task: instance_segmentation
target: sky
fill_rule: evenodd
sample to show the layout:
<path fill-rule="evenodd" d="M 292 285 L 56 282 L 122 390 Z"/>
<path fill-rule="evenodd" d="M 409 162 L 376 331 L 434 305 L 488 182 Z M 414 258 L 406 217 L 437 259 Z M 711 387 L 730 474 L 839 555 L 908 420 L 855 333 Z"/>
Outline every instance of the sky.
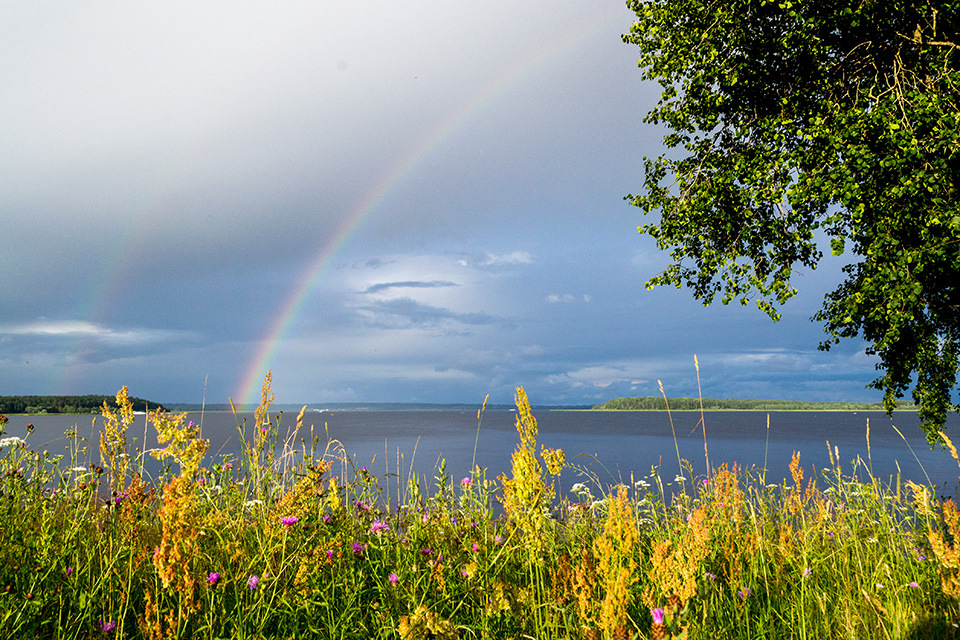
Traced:
<path fill-rule="evenodd" d="M 800 295 L 782 307 L 783 319 L 775 324 L 754 306 L 704 307 L 684 289 L 645 290 L 644 282 L 667 265 L 669 257 L 636 231 L 644 216 L 623 199 L 642 185 L 643 157 L 660 155 L 663 131 L 641 121 L 660 95 L 657 86 L 642 82 L 635 48 L 620 41 L 634 17 L 620 0 L 497 2 L 343 0 L 264 2 L 224 1 L 147 3 L 48 1 L 0 5 L 0 374 L 0 395 L 113 393 L 125 384 L 133 395 L 161 402 L 254 402 L 267 369 L 277 402 L 483 402 L 509 403 L 521 384 L 534 404 L 590 404 L 621 396 L 659 395 L 659 380 L 669 396 L 697 395 L 699 386 L 704 397 L 879 400 L 865 385 L 876 376 L 874 361 L 856 339 L 821 353 L 822 328 L 810 319 L 842 274 L 835 258 L 794 277 Z"/>

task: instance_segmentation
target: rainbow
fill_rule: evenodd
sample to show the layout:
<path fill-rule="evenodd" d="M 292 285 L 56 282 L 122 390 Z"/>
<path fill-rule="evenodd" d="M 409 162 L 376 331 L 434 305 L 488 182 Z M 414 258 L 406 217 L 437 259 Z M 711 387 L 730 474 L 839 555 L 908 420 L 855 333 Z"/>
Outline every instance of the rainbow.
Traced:
<path fill-rule="evenodd" d="M 288 331 L 302 311 L 315 284 L 321 279 L 334 258 L 356 233 L 366 218 L 386 201 L 387 197 L 415 171 L 425 158 L 438 148 L 476 113 L 494 101 L 509 89 L 549 60 L 587 40 L 615 19 L 619 22 L 622 18 L 622 7 L 617 6 L 615 11 L 606 12 L 551 41 L 483 86 L 455 110 L 440 121 L 417 143 L 391 167 L 344 218 L 334 233 L 300 275 L 288 298 L 275 316 L 236 388 L 235 397 L 243 404 L 257 404 L 261 382 Z"/>

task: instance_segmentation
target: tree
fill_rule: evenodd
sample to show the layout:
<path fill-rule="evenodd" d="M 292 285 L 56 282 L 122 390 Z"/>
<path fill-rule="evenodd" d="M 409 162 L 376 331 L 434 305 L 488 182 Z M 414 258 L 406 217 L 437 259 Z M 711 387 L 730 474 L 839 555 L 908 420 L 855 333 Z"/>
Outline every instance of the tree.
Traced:
<path fill-rule="evenodd" d="M 671 255 L 671 263 L 646 284 L 686 286 L 707 306 L 719 294 L 723 303 L 751 301 L 777 321 L 777 307 L 796 294 L 790 279 L 796 267 L 815 268 L 822 255 L 817 243 L 828 238 L 832 253 L 852 255 L 843 280 L 815 316 L 829 334 L 819 347 L 826 350 L 843 338 L 864 337 L 882 375 L 869 385 L 882 391 L 888 413 L 910 387 L 929 441 L 935 443 L 949 411 L 954 411 L 960 344 L 960 217 L 957 188 L 960 165 L 960 91 L 958 2 L 935 0 L 627 0 L 637 19 L 623 41 L 638 45 L 643 78 L 660 82 L 662 99 L 643 121 L 666 126 L 668 154 L 645 160 L 644 192 L 626 197 L 646 214 L 659 213 L 659 220 L 638 227 Z"/>

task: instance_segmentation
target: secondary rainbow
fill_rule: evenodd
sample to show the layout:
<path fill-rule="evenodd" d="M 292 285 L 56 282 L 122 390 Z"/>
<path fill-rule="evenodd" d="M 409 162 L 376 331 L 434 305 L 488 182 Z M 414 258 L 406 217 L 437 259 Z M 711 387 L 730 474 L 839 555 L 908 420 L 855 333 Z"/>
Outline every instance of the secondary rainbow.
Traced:
<path fill-rule="evenodd" d="M 286 334 L 301 312 L 316 282 L 322 277 L 334 258 L 361 226 L 364 220 L 384 202 L 392 191 L 412 174 L 422 161 L 476 113 L 549 60 L 586 40 L 605 27 L 615 18 L 618 22 L 623 8 L 618 6 L 616 12 L 611 10 L 553 40 L 482 87 L 460 106 L 431 129 L 428 134 L 395 163 L 391 169 L 373 186 L 343 219 L 335 232 L 301 274 L 291 293 L 272 322 L 238 385 L 235 397 L 243 404 L 258 403 L 261 380 L 270 366 Z"/>

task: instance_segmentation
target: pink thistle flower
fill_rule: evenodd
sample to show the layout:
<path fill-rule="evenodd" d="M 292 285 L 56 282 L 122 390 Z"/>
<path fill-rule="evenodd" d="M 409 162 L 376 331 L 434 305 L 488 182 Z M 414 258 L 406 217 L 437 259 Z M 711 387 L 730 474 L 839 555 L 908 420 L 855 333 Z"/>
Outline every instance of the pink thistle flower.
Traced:
<path fill-rule="evenodd" d="M 464 477 L 461 481 L 461 485 L 465 487 L 469 487 L 473 485 L 472 480 L 470 477 Z"/>
<path fill-rule="evenodd" d="M 212 586 L 217 584 L 220 578 L 220 574 L 216 572 L 211 572 L 208 577 L 207 582 Z"/>
<path fill-rule="evenodd" d="M 251 575 L 247 582 L 247 586 L 252 590 L 257 590 L 260 579 L 257 575 Z"/>
<path fill-rule="evenodd" d="M 399 579 L 397 575 L 394 573 L 390 573 L 388 577 L 389 582 L 393 584 L 397 583 Z"/>
<path fill-rule="evenodd" d="M 384 520 L 374 520 L 370 528 L 371 532 L 379 534 L 384 531 L 390 528 Z"/>
<path fill-rule="evenodd" d="M 102 620 L 98 620 L 98 624 L 99 628 L 102 633 L 108 633 L 114 631 L 116 628 L 116 623 L 112 621 L 106 621 Z"/>
<path fill-rule="evenodd" d="M 653 623 L 656 625 L 664 625 L 664 608 L 655 608 L 650 610 L 651 614 L 653 618 Z"/>
<path fill-rule="evenodd" d="M 354 542 L 352 546 L 352 551 L 355 557 L 359 558 L 363 558 L 363 554 L 367 547 L 368 546 L 359 542 Z"/>
<path fill-rule="evenodd" d="M 298 521 L 298 517 L 290 515 L 292 516 L 286 516 L 281 519 L 281 523 L 285 526 L 290 527 Z"/>

